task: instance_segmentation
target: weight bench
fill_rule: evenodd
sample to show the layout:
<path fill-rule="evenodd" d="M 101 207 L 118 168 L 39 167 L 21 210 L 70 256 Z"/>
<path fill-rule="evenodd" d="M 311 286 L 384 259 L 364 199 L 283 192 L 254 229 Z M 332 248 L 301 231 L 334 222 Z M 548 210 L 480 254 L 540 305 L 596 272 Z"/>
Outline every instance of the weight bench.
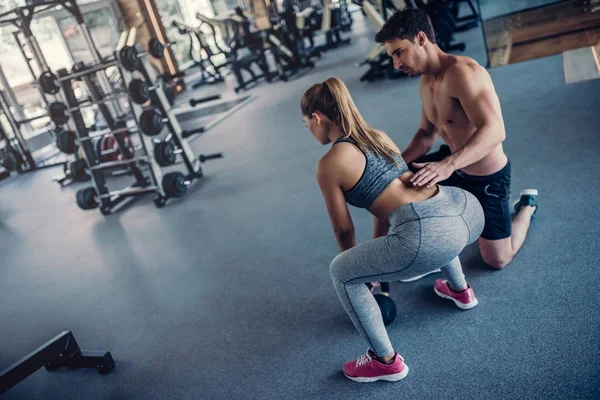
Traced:
<path fill-rule="evenodd" d="M 88 368 L 97 369 L 100 374 L 108 374 L 114 369 L 115 363 L 110 352 L 102 351 L 89 351 L 81 350 L 74 337 L 70 331 L 64 331 L 0 373 L 0 396 L 44 366 L 47 371 L 54 371 L 62 367 L 73 368 Z"/>

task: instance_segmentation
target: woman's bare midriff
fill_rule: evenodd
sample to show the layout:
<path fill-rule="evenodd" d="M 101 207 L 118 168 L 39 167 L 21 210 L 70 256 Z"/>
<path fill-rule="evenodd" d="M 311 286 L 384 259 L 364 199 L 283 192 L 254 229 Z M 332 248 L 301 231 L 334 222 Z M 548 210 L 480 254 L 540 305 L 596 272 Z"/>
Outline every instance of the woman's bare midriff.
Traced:
<path fill-rule="evenodd" d="M 382 220 L 386 220 L 392 211 L 404 204 L 424 201 L 433 197 L 439 192 L 437 184 L 430 188 L 422 187 L 413 187 L 409 180 L 413 176 L 413 172 L 407 171 L 398 178 L 390 183 L 372 204 L 369 210 L 372 214 Z"/>

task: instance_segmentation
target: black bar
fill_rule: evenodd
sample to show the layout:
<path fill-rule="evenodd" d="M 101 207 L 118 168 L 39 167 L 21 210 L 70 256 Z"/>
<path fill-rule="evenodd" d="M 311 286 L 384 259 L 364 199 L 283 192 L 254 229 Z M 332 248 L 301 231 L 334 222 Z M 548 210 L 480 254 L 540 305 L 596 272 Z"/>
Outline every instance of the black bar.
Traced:
<path fill-rule="evenodd" d="M 201 128 L 198 128 L 190 130 L 183 130 L 181 134 L 183 138 L 187 138 L 195 134 L 199 133 L 203 133 L 205 132 L 205 128 L 203 127 L 199 127 Z"/>
<path fill-rule="evenodd" d="M 214 154 L 204 155 L 200 155 L 199 157 L 199 161 L 202 163 L 209 160 L 221 158 L 223 157 L 222 153 L 212 153 Z"/>
<path fill-rule="evenodd" d="M 219 94 L 215 94 L 217 95 L 213 95 L 200 98 L 191 99 L 189 102 L 190 106 L 193 107 L 198 104 L 214 100 L 217 100 L 221 98 L 221 95 Z"/>
<path fill-rule="evenodd" d="M 68 340 L 71 336 L 71 332 L 64 331 L 20 360 L 3 371 L 0 377 L 0 394 L 4 393 L 25 379 L 63 352 L 68 344 Z"/>

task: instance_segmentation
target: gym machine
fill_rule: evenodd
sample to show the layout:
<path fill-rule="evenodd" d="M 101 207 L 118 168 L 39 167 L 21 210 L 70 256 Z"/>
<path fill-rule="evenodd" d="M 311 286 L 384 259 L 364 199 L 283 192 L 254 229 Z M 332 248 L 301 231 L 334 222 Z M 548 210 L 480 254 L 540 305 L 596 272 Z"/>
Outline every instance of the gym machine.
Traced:
<path fill-rule="evenodd" d="M 387 54 L 383 45 L 376 44 L 373 49 L 368 55 L 358 66 L 368 65 L 369 69 L 361 76 L 360 81 L 364 81 L 371 82 L 377 79 L 385 78 L 390 79 L 395 79 L 402 78 L 407 76 L 404 72 L 394 69 L 393 63 Z M 393 5 L 388 1 L 380 1 L 376 3 L 379 9 L 378 11 L 369 1 L 364 0 L 361 5 L 363 12 L 371 23 L 375 31 L 379 31 L 392 13 L 397 9 L 403 9 L 407 5 L 401 1 L 397 1 L 398 5 Z"/>
<path fill-rule="evenodd" d="M 71 331 L 64 331 L 15 363 L 1 372 L 0 373 L 0 396 L 43 367 L 48 371 L 54 371 L 63 367 L 71 369 L 83 368 L 96 369 L 102 375 L 108 374 L 115 368 L 115 362 L 110 352 L 106 351 L 93 351 L 81 350 Z"/>
<path fill-rule="evenodd" d="M 211 18 L 199 13 L 196 14 L 196 18 L 204 23 L 218 27 L 223 37 L 225 44 L 229 49 L 227 53 L 227 60 L 238 83 L 238 87 L 233 88 L 237 94 L 240 90 L 248 89 L 250 85 L 264 79 L 269 83 L 277 76 L 277 72 L 271 72 L 266 58 L 264 40 L 261 35 L 250 30 L 250 21 L 240 8 L 237 8 L 234 14 L 219 18 Z M 245 79 L 242 73 L 245 70 L 250 76 L 250 78 Z M 259 73 L 256 73 L 253 67 L 258 67 Z"/>
<path fill-rule="evenodd" d="M 219 53 L 215 53 L 213 48 L 209 44 L 207 36 L 202 29 L 202 23 L 199 27 L 194 27 L 177 20 L 172 20 L 172 26 L 176 27 L 181 35 L 187 35 L 190 40 L 190 57 L 195 63 L 186 69 L 186 72 L 197 67 L 200 72 L 200 80 L 191 85 L 193 90 L 203 85 L 223 82 L 224 78 L 221 72 L 222 68 L 226 67 L 230 63 L 226 62 L 216 66 L 212 59 L 218 54 L 225 54 L 218 48 L 215 37 L 216 33 L 213 26 L 209 26 L 213 33 L 213 39 L 216 48 Z M 194 53 L 198 53 L 196 57 Z"/>
<path fill-rule="evenodd" d="M 54 9 L 59 6 L 71 13 L 75 18 L 82 34 L 87 48 L 96 62 L 101 62 L 101 57 L 91 38 L 90 32 L 84 22 L 83 17 L 75 0 L 42 0 L 29 3 L 25 6 L 16 8 L 0 15 L 0 25 L 11 24 L 17 27 L 18 31 L 13 33 L 14 37 L 23 56 L 26 60 L 26 64 L 40 91 L 41 99 L 48 108 L 50 103 L 45 95 L 55 95 L 56 93 L 44 91 L 43 86 L 47 79 L 47 75 L 50 71 L 42 52 L 31 30 L 31 25 L 34 15 L 40 13 Z M 10 164 L 14 165 L 16 160 L 16 170 L 20 172 L 31 171 L 42 168 L 57 166 L 63 166 L 68 176 L 67 161 L 63 161 L 51 163 L 38 163 L 34 160 L 28 145 L 21 132 L 21 128 L 38 119 L 47 118 L 48 114 L 40 115 L 29 119 L 25 118 L 21 108 L 15 98 L 11 98 L 12 92 L 0 68 L 0 78 L 8 96 L 3 94 L 0 104 L 8 120 L 16 140 L 13 148 L 18 152 L 13 152 L 9 160 Z M 99 77 L 101 85 L 105 91 L 110 89 L 110 84 L 106 75 Z M 118 103 L 106 104 L 110 109 L 119 108 Z M 56 126 L 53 134 L 58 137 L 62 129 Z M 36 69 L 42 72 L 38 78 L 35 73 Z M 17 117 L 10 112 L 11 108 L 16 111 Z M 19 152 L 19 157 L 15 154 Z"/>

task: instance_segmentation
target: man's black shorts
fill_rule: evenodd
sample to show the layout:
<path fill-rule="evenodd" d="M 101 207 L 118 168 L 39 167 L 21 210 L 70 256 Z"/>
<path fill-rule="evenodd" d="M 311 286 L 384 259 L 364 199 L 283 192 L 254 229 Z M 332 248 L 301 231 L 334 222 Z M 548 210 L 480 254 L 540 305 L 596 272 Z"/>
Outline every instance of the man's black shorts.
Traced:
<path fill-rule="evenodd" d="M 509 200 L 510 195 L 511 173 L 511 165 L 509 160 L 505 167 L 492 175 L 482 176 L 475 176 L 466 174 L 460 171 L 455 171 L 447 180 L 438 183 L 441 185 L 459 187 L 472 193 L 479 201 L 483 209 L 485 217 L 485 225 L 481 237 L 488 240 L 496 240 L 510 237 L 512 224 Z M 418 158 L 415 162 L 419 163 L 440 161 L 452 153 L 447 145 L 442 145 L 437 152 L 430 153 Z M 410 170 L 413 172 L 419 171 L 411 165 L 409 165 Z"/>

